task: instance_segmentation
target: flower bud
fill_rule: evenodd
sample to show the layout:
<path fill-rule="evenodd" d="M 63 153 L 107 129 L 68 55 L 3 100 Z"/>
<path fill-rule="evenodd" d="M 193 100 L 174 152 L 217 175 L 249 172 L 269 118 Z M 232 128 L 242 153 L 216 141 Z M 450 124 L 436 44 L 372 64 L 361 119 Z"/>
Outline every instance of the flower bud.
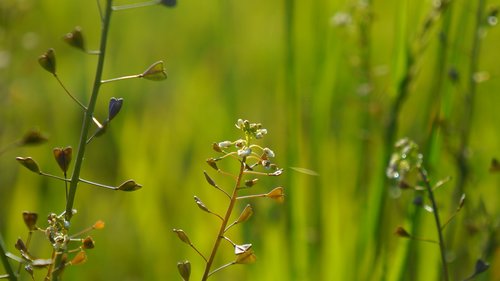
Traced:
<path fill-rule="evenodd" d="M 247 147 L 248 148 L 239 149 L 237 152 L 238 156 L 242 158 L 245 157 L 246 157 L 250 155 L 252 151 L 251 148 Z"/>
<path fill-rule="evenodd" d="M 270 149 L 266 147 L 266 148 L 263 149 L 264 154 L 268 157 L 270 158 L 274 158 L 275 157 L 275 153 Z"/>
<path fill-rule="evenodd" d="M 108 119 L 110 121 L 120 112 L 123 102 L 123 98 L 118 98 L 112 97 L 109 102 Z"/>

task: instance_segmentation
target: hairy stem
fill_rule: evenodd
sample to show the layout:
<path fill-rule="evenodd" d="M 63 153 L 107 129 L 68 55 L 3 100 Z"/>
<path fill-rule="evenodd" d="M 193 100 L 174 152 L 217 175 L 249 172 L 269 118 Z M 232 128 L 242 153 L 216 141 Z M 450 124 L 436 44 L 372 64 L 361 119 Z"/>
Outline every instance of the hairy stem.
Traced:
<path fill-rule="evenodd" d="M 443 268 L 443 280 L 447 281 L 449 280 L 448 273 L 446 258 L 446 250 L 443 237 L 442 229 L 440 221 L 438 209 L 434 195 L 433 190 L 431 186 L 425 170 L 421 166 L 418 170 L 428 192 L 428 195 L 432 205 L 434 218 L 435 220 L 436 228 L 438 235 L 441 259 Z"/>
<path fill-rule="evenodd" d="M 244 172 L 246 165 L 246 159 L 244 158 L 241 162 L 240 166 L 240 170 L 232 193 L 230 202 L 223 220 L 220 227 L 215 243 L 213 247 L 208 261 L 206 264 L 205 270 L 201 281 L 206 281 L 210 275 L 210 269 L 212 265 L 219 246 L 224 236 L 225 231 L 236 202 L 239 188 Z"/>

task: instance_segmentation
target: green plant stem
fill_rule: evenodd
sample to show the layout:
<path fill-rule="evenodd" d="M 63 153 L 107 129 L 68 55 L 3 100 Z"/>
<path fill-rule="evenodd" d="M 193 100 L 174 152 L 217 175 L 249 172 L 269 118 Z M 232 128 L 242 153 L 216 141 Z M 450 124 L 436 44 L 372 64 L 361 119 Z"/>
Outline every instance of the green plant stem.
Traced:
<path fill-rule="evenodd" d="M 425 168 L 424 170 L 421 166 L 418 170 L 428 192 L 428 195 L 432 205 L 434 218 L 435 220 L 436 228 L 438 235 L 441 259 L 442 263 L 443 275 L 443 280 L 448 281 L 449 280 L 448 273 L 446 258 L 446 250 L 443 237 L 442 229 L 440 221 L 438 209 L 432 188 L 426 173 Z"/>
<path fill-rule="evenodd" d="M 221 270 L 230 266 L 234 265 L 237 262 L 232 262 L 228 263 L 224 265 L 221 266 L 208 274 L 208 276 L 210 276 L 215 273 Z"/>
<path fill-rule="evenodd" d="M 65 218 L 69 223 L 73 214 L 72 210 L 78 184 L 80 181 L 80 173 L 84 158 L 85 150 L 87 143 L 86 144 L 91 123 L 93 122 L 93 115 L 101 83 L 103 69 L 106 50 L 106 46 L 112 10 L 112 0 L 107 0 L 104 15 L 102 22 L 101 39 L 100 44 L 99 55 L 92 93 L 87 109 L 84 113 L 84 116 L 81 133 L 79 141 L 79 145 L 69 189 L 68 197 L 66 204 Z M 57 254 L 54 261 L 56 271 L 52 275 L 52 281 L 59 281 L 62 270 L 58 270 L 61 266 L 63 254 Z"/>
<path fill-rule="evenodd" d="M 92 93 L 87 109 L 85 112 L 84 117 L 77 155 L 71 179 L 70 188 L 67 202 L 66 203 L 66 220 L 70 222 L 72 215 L 72 210 L 78 184 L 80 180 L 80 173 L 84 157 L 86 145 L 86 141 L 88 137 L 89 129 L 93 119 L 93 115 L 101 83 L 102 74 L 106 50 L 106 45 L 112 10 L 112 0 L 107 0 L 102 23 L 101 40 L 99 51 L 100 52 L 96 71 Z"/>
<path fill-rule="evenodd" d="M 156 0 L 151 0 L 153 1 L 149 1 L 138 3 L 130 4 L 126 5 L 116 6 L 112 7 L 113 11 L 116 11 L 125 10 L 137 8 L 150 6 L 159 4 L 162 1 Z"/>
<path fill-rule="evenodd" d="M 125 76 L 103 80 L 102 79 L 101 84 L 112 82 L 118 81 L 131 79 L 140 78 L 142 77 L 142 74 L 139 74 L 135 75 L 131 75 Z"/>
<path fill-rule="evenodd" d="M 17 275 L 15 274 L 13 269 L 6 255 L 7 253 L 5 245 L 3 239 L 2 235 L 0 233 L 0 258 L 4 267 L 5 270 L 8 275 L 8 280 L 13 281 L 17 281 Z"/>
<path fill-rule="evenodd" d="M 72 100 L 76 102 L 82 109 L 84 111 L 88 110 L 87 109 L 79 100 L 74 97 L 64 85 L 60 79 L 57 74 L 53 73 L 55 74 L 53 74 L 56 79 L 60 85 Z"/>
<path fill-rule="evenodd" d="M 202 279 L 202 281 L 206 281 L 210 275 L 210 270 L 219 246 L 224 236 L 225 231 L 236 202 L 239 188 L 244 172 L 246 165 L 246 159 L 244 158 L 241 162 L 240 166 L 240 170 L 232 193 L 230 202 L 223 220 L 220 227 L 216 240 L 207 263 L 205 269 Z"/>

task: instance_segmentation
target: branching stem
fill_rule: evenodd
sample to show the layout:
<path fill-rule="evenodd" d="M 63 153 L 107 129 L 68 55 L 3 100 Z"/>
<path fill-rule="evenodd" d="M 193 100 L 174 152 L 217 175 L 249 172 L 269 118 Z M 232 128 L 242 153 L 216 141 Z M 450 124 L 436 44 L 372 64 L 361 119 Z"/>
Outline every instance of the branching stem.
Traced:
<path fill-rule="evenodd" d="M 435 220 L 436 228 L 438 235 L 441 258 L 443 269 L 443 279 L 447 281 L 449 280 L 448 273 L 446 258 L 446 250 L 444 242 L 442 229 L 440 221 L 438 209 L 434 195 L 432 187 L 427 176 L 427 173 L 424 168 L 420 167 L 419 166 L 418 170 L 428 192 L 429 199 L 432 205 L 434 218 Z"/>

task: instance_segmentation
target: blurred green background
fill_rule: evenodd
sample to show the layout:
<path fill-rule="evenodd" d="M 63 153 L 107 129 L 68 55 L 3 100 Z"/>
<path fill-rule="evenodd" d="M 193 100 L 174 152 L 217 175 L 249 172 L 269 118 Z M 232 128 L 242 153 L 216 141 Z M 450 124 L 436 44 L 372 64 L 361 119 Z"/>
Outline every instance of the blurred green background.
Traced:
<path fill-rule="evenodd" d="M 78 212 L 72 221 L 72 232 L 85 228 L 100 219 L 106 222 L 105 229 L 91 234 L 97 243 L 86 264 L 66 269 L 65 280 L 180 280 L 175 263 L 188 258 L 193 266 L 192 280 L 200 279 L 204 261 L 171 233 L 172 228 L 183 228 L 201 251 L 208 253 L 215 238 L 218 219 L 198 210 L 191 198 L 196 194 L 212 209 L 222 212 L 227 201 L 204 181 L 203 169 L 219 182 L 226 182 L 206 165 L 205 159 L 214 156 L 211 143 L 240 137 L 233 124 L 240 118 L 262 123 L 269 133 L 261 142 L 276 151 L 276 162 L 286 170 L 282 176 L 262 180 L 254 192 L 266 192 L 276 185 L 284 185 L 287 195 L 284 205 L 264 200 L 253 200 L 255 214 L 249 222 L 232 230 L 233 242 L 252 243 L 258 259 L 256 264 L 232 267 L 213 276 L 212 280 L 439 280 L 441 271 L 438 245 L 414 242 L 394 236 L 395 227 L 402 225 L 415 236 L 436 239 L 432 215 L 413 205 L 414 192 L 395 189 L 384 177 L 392 142 L 407 135 L 421 146 L 432 183 L 449 176 L 452 181 L 435 192 L 444 222 L 459 204 L 455 194 L 467 193 L 466 205 L 445 231 L 452 280 L 462 280 L 473 272 L 476 259 L 481 258 L 491 264 L 490 270 L 477 280 L 500 280 L 499 220 L 500 174 L 489 172 L 491 159 L 500 157 L 500 101 L 499 32 L 495 11 L 499 1 L 444 1 L 443 7 L 436 6 L 439 1 L 292 1 L 205 1 L 181 0 L 174 9 L 157 6 L 113 13 L 103 79 L 139 73 L 155 61 L 164 59 L 169 77 L 165 82 L 130 80 L 102 85 L 96 115 L 100 120 L 106 117 L 109 97 L 123 97 L 124 106 L 106 134 L 88 146 L 81 177 L 115 186 L 131 177 L 144 186 L 140 191 L 123 194 L 80 184 L 74 205 Z M 20 214 L 27 209 L 41 215 L 64 211 L 64 189 L 60 182 L 34 175 L 16 163 L 15 156 L 32 156 L 44 172 L 61 173 L 52 155 L 52 147 L 78 146 L 82 114 L 50 75 L 41 68 L 36 59 L 50 47 L 56 50 L 58 75 L 73 94 L 86 104 L 91 90 L 97 57 L 83 54 L 65 44 L 61 37 L 76 26 L 82 27 L 88 49 L 98 49 L 100 25 L 95 1 L 63 1 L 1 0 L 0 5 L 0 149 L 7 146 L 35 127 L 49 136 L 49 142 L 41 146 L 10 149 L 0 155 L 0 230 L 10 252 L 17 238 L 28 235 Z M 41 233 L 32 243 L 33 254 L 47 258 L 51 251 Z M 233 259 L 231 248 L 223 246 L 215 263 L 222 264 Z M 319 173 L 319 177 L 294 171 L 292 167 L 306 168 Z M 398 121 L 391 130 L 390 120 Z"/>

